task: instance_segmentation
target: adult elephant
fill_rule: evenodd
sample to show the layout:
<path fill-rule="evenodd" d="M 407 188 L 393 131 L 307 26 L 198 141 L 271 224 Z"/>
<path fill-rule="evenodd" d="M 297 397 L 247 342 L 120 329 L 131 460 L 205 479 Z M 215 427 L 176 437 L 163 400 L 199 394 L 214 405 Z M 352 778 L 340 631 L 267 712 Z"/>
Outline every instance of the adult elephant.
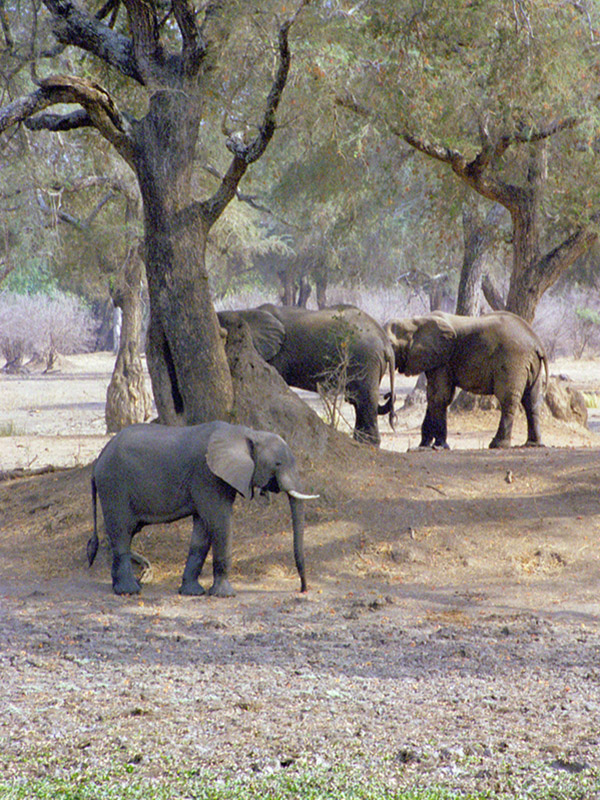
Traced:
<path fill-rule="evenodd" d="M 154 424 L 135 424 L 124 429 L 108 442 L 93 465 L 92 490 L 94 529 L 87 546 L 89 565 L 93 563 L 98 547 L 96 496 L 100 498 L 107 537 L 113 550 L 112 579 L 114 592 L 118 594 L 137 594 L 141 587 L 133 573 L 131 543 L 133 536 L 146 525 L 169 522 L 192 516 L 193 528 L 189 552 L 179 592 L 186 595 L 202 595 L 205 591 L 198 581 L 204 562 L 211 547 L 213 554 L 213 584 L 208 593 L 220 597 L 232 596 L 234 592 L 228 580 L 231 556 L 231 523 L 233 503 L 238 493 L 250 499 L 256 489 L 265 492 L 284 492 L 288 494 L 292 518 L 295 560 L 301 583 L 301 592 L 306 591 L 303 545 L 304 519 L 303 501 L 315 496 L 300 494 L 294 457 L 285 441 L 276 434 L 217 421 L 188 427 L 171 427 Z"/>
<path fill-rule="evenodd" d="M 541 341 L 529 325 L 519 316 L 505 311 L 489 313 L 479 317 L 459 316 L 436 311 L 420 317 L 390 320 L 384 327 L 393 347 L 398 371 L 407 375 L 427 374 L 427 408 L 421 431 L 421 446 L 447 447 L 447 409 L 458 387 L 476 394 L 495 395 L 500 403 L 501 415 L 498 429 L 489 446 L 493 448 L 509 447 L 515 413 L 519 404 L 523 405 L 527 420 L 527 446 L 541 446 L 540 409 L 543 398 L 543 371 L 548 379 L 548 361 Z"/>
<path fill-rule="evenodd" d="M 249 327 L 255 347 L 262 357 L 276 369 L 289 386 L 317 392 L 320 385 L 326 389 L 338 389 L 342 381 L 346 400 L 355 408 L 354 439 L 379 446 L 378 415 L 388 414 L 391 426 L 394 422 L 394 354 L 386 333 L 376 321 L 364 312 L 352 305 L 339 305 L 315 311 L 292 307 L 264 304 L 255 309 L 217 312 L 221 325 L 226 328 L 243 320 Z M 387 370 L 390 376 L 391 394 L 386 403 L 379 406 L 379 385 Z"/>

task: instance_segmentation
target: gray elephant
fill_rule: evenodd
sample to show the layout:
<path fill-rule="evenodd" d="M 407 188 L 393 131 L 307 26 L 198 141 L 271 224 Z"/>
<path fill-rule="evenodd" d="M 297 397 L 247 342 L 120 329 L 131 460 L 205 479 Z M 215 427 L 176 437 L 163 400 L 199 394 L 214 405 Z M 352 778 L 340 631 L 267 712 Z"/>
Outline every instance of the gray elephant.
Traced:
<path fill-rule="evenodd" d="M 394 354 L 383 328 L 366 313 L 351 305 L 339 305 L 315 311 L 291 307 L 280 307 L 270 304 L 265 304 L 253 309 L 218 312 L 219 321 L 224 328 L 245 321 L 249 327 L 255 347 L 259 354 L 279 372 L 288 385 L 311 391 L 317 391 L 319 386 L 330 387 L 342 378 L 345 386 L 345 397 L 355 410 L 354 439 L 379 446 L 378 415 L 388 414 L 392 428 L 394 421 Z M 384 374 L 389 370 L 391 389 L 390 397 L 385 404 L 379 406 L 379 386 Z"/>
<path fill-rule="evenodd" d="M 94 464 L 91 483 L 92 489 L 94 532 L 87 545 L 89 565 L 93 563 L 98 547 L 96 496 L 100 497 L 107 536 L 112 549 L 112 580 L 114 592 L 118 594 L 137 594 L 141 587 L 133 573 L 131 547 L 132 537 L 146 525 L 167 522 L 193 516 L 193 529 L 189 551 L 179 592 L 186 595 L 200 595 L 205 592 L 198 580 L 211 545 L 213 554 L 213 584 L 208 593 L 220 597 L 234 596 L 234 591 L 228 579 L 230 565 L 232 508 L 237 492 L 249 499 L 256 488 L 264 492 L 287 492 L 292 519 L 295 562 L 300 577 L 302 593 L 307 591 L 303 549 L 304 515 L 303 500 L 314 496 L 300 494 L 294 456 L 285 441 L 276 434 L 216 421 L 188 427 L 169 427 L 156 424 L 136 424 L 123 429 L 103 449 Z"/>
<path fill-rule="evenodd" d="M 489 446 L 495 448 L 510 447 L 514 415 L 520 402 L 525 410 L 527 421 L 527 446 L 541 446 L 540 409 L 543 398 L 543 383 L 548 379 L 548 361 L 541 341 L 529 325 L 517 315 L 504 311 L 491 313 L 478 317 L 459 316 L 436 311 L 421 317 L 391 320 L 384 326 L 393 346 L 398 371 L 407 375 L 427 374 L 427 408 L 421 431 L 421 446 L 447 447 L 447 410 L 457 387 L 476 394 L 495 395 L 500 403 L 501 415 L 498 429 Z"/>

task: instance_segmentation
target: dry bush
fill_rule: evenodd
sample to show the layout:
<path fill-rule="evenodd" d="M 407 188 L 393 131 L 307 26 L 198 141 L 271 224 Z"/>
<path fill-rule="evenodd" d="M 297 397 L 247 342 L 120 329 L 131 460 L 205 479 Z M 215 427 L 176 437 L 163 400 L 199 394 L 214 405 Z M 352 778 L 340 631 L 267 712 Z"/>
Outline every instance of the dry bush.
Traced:
<path fill-rule="evenodd" d="M 593 293 L 575 288 L 561 291 L 561 294 L 547 293 L 542 299 L 538 307 L 534 323 L 534 328 L 545 344 L 550 359 L 563 356 L 581 358 L 584 354 L 593 355 L 600 353 L 600 325 L 595 321 L 600 314 L 600 303 Z"/>
<path fill-rule="evenodd" d="M 5 292 L 0 295 L 0 353 L 6 360 L 5 369 L 19 369 L 26 359 L 43 363 L 47 369 L 51 367 L 58 354 L 66 355 L 89 350 L 93 342 L 94 321 L 91 312 L 76 298 L 60 294 L 52 297 L 45 295 L 21 295 Z"/>

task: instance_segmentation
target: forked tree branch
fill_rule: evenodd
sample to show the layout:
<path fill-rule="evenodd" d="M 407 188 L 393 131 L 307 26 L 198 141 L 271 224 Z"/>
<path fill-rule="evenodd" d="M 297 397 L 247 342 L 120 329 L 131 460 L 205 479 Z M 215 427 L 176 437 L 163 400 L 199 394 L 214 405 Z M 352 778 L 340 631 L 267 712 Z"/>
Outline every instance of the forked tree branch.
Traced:
<path fill-rule="evenodd" d="M 62 130 L 93 125 L 117 150 L 130 165 L 134 165 L 134 150 L 129 121 L 117 108 L 108 92 L 96 83 L 74 76 L 52 76 L 41 82 L 40 88 L 27 97 L 21 98 L 10 106 L 16 106 L 10 113 L 10 107 L 6 107 L 0 111 L 0 132 L 11 124 L 23 122 L 32 129 Z M 55 103 L 76 103 L 83 108 L 68 115 L 44 114 L 32 116 L 37 112 Z"/>
<path fill-rule="evenodd" d="M 271 140 L 276 128 L 276 114 L 288 77 L 291 59 L 289 47 L 289 31 L 303 8 L 310 3 L 310 0 L 302 0 L 295 13 L 280 26 L 278 36 L 279 61 L 276 73 L 268 95 L 264 114 L 256 136 L 248 143 L 231 135 L 225 144 L 233 154 L 233 158 L 220 186 L 209 200 L 193 204 L 182 213 L 187 223 L 195 217 L 200 217 L 208 230 L 219 217 L 227 205 L 236 194 L 237 188 L 248 167 L 262 156 Z"/>
<path fill-rule="evenodd" d="M 431 142 L 419 136 L 411 134 L 408 130 L 391 123 L 373 110 L 359 103 L 350 93 L 336 96 L 336 104 L 360 116 L 383 124 L 396 136 L 424 155 L 449 165 L 455 174 L 483 196 L 504 206 L 509 210 L 514 209 L 518 204 L 522 194 L 520 187 L 508 184 L 488 174 L 487 168 L 494 159 L 502 155 L 512 144 L 524 144 L 541 141 L 565 130 L 575 128 L 581 120 L 574 117 L 567 117 L 540 127 L 522 125 L 514 132 L 492 139 L 484 125 L 480 125 L 481 150 L 471 161 L 460 151 Z"/>

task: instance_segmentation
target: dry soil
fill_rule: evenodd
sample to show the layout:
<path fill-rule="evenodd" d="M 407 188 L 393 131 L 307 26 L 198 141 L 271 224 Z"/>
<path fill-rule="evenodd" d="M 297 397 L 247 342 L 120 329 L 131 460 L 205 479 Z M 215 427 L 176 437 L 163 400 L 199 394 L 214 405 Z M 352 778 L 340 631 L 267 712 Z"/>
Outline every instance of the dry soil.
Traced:
<path fill-rule="evenodd" d="M 136 537 L 136 548 L 150 559 L 153 569 L 139 597 L 116 597 L 111 593 L 109 555 L 104 551 L 89 570 L 84 549 L 91 530 L 89 463 L 105 443 L 103 402 L 113 360 L 109 354 L 73 357 L 52 375 L 0 376 L 0 513 L 0 764 L 6 777 L 95 772 L 122 763 L 141 780 L 162 779 L 181 768 L 250 777 L 280 770 L 325 769 L 341 763 L 384 776 L 390 785 L 444 784 L 456 790 L 506 791 L 509 786 L 534 787 L 563 774 L 592 783 L 600 771 L 600 436 L 594 416 L 589 429 L 544 418 L 544 449 L 487 450 L 497 422 L 497 412 L 453 413 L 449 422 L 451 452 L 409 450 L 417 443 L 421 411 L 401 415 L 397 434 L 384 428 L 382 451 L 348 441 L 332 461 L 300 460 L 306 489 L 321 494 L 308 508 L 306 546 L 310 591 L 300 596 L 293 568 L 290 522 L 285 500 L 236 502 L 234 557 L 235 599 L 184 598 L 176 594 L 190 531 L 189 521 L 146 529 Z M 600 391 L 600 373 L 594 361 L 551 365 L 588 391 Z M 40 469 L 49 465 L 61 469 L 16 478 L 15 468 Z M 523 420 L 518 420 L 516 443 L 524 437 Z M 587 796 L 600 797 L 598 782 Z"/>

